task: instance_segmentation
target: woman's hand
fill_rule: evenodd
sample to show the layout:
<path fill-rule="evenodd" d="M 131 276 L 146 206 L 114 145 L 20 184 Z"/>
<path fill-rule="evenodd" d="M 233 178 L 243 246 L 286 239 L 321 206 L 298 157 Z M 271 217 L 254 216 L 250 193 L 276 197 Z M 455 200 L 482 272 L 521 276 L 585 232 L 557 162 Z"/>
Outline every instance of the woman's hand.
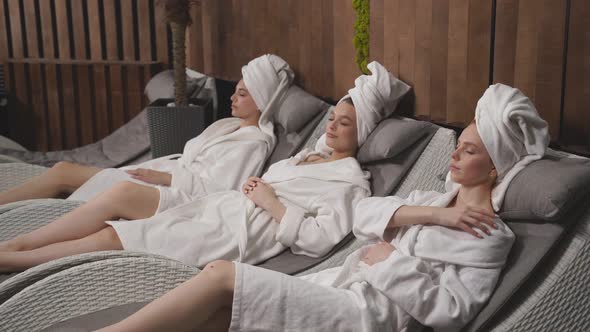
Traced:
<path fill-rule="evenodd" d="M 494 222 L 495 215 L 490 211 L 480 208 L 468 206 L 462 207 L 437 208 L 433 214 L 433 223 L 444 226 L 460 229 L 476 237 L 481 238 L 483 237 L 474 230 L 479 229 L 491 236 L 490 228 L 498 228 Z"/>
<path fill-rule="evenodd" d="M 130 174 L 132 178 L 148 183 L 156 185 L 169 186 L 171 185 L 172 175 L 169 173 L 156 171 L 149 169 L 139 168 L 132 170 L 127 170 L 126 173 Z"/>
<path fill-rule="evenodd" d="M 270 212 L 270 213 L 279 223 L 286 210 L 285 206 L 279 201 L 273 188 L 258 177 L 250 177 L 243 186 L 243 191 L 246 196 L 259 207 Z"/>
<path fill-rule="evenodd" d="M 369 247 L 362 260 L 366 264 L 371 266 L 386 259 L 395 249 L 395 247 L 389 243 L 383 241 Z"/>
<path fill-rule="evenodd" d="M 267 184 L 261 179 L 257 177 L 250 177 L 246 182 L 243 188 L 244 190 L 244 194 L 258 206 L 266 210 L 268 210 L 277 200 L 276 194 L 274 190 L 271 186 Z"/>

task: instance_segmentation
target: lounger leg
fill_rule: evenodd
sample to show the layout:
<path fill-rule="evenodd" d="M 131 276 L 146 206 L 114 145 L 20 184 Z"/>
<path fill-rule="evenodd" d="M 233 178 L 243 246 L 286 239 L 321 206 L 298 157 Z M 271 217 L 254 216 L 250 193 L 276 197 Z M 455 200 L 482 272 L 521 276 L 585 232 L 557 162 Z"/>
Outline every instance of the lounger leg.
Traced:
<path fill-rule="evenodd" d="M 60 162 L 46 172 L 39 176 L 35 177 L 21 185 L 4 192 L 0 193 L 0 205 L 13 202 L 30 199 L 45 198 L 52 198 L 57 197 L 62 194 L 68 194 L 74 191 L 94 175 L 102 169 L 98 168 L 85 166 L 67 162 Z"/>
<path fill-rule="evenodd" d="M 163 296 L 159 298 L 128 318 L 112 326 L 99 330 L 103 332 L 126 331 L 190 331 L 199 330 L 222 331 L 228 329 L 231 317 L 231 307 L 233 299 L 233 292 L 235 277 L 235 269 L 233 263 L 225 261 L 217 261 L 207 265 L 197 276 L 187 281 Z"/>
<path fill-rule="evenodd" d="M 0 252 L 0 273 L 22 271 L 26 269 L 55 259 L 89 252 L 111 250 L 123 250 L 122 245 L 116 233 L 112 227 L 109 227 L 86 237 L 80 239 L 52 244 L 44 247 L 28 251 L 10 252 Z"/>
<path fill-rule="evenodd" d="M 123 182 L 100 195 L 96 198 L 50 223 L 32 232 L 17 237 L 11 240 L 0 243 L 0 251 L 15 251 L 36 249 L 54 243 L 79 239 L 97 232 L 108 226 L 104 221 L 123 219 L 131 220 L 147 218 L 153 215 L 158 207 L 159 199 L 159 192 L 155 187 L 145 186 L 130 182 Z"/>

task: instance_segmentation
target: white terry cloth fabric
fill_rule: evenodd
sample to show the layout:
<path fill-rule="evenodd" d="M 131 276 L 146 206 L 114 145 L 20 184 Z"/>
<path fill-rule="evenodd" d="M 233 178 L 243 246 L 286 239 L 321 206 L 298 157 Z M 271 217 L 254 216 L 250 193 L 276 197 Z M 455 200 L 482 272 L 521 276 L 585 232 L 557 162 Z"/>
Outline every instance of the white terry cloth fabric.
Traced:
<path fill-rule="evenodd" d="M 293 80 L 294 75 L 288 64 L 278 56 L 267 54 L 254 59 L 242 68 L 244 82 L 262 114 L 259 120 L 259 128 L 252 126 L 239 129 L 239 119 L 233 118 L 220 120 L 205 129 L 202 134 L 186 143 L 182 155 L 172 155 L 152 160 L 142 164 L 118 169 L 105 169 L 98 173 L 72 194 L 67 199 L 86 201 L 90 200 L 119 182 L 130 181 L 145 185 L 155 186 L 129 177 L 125 170 L 139 168 L 147 168 L 172 174 L 172 182 L 170 187 L 156 186 L 160 193 L 160 201 L 156 214 L 178 205 L 188 202 L 197 197 L 220 191 L 231 190 L 239 190 L 242 183 L 250 176 L 260 176 L 265 161 L 272 152 L 276 144 L 272 119 L 280 107 L 287 91 Z"/>
<path fill-rule="evenodd" d="M 410 86 L 397 78 L 376 60 L 367 65 L 371 75 L 362 75 L 355 79 L 355 87 L 349 90 L 347 95 L 342 98 L 339 103 L 350 97 L 355 105 L 357 124 L 357 138 L 359 147 L 364 143 L 369 135 L 378 124 L 382 120 L 390 116 L 395 110 L 399 99 L 409 91 Z M 331 152 L 331 148 L 325 144 L 325 133 L 318 141 L 316 150 L 327 153 Z"/>
<path fill-rule="evenodd" d="M 498 229 L 493 229 L 491 236 L 481 233 L 484 239 L 478 239 L 465 232 L 434 225 L 416 225 L 400 228 L 391 243 L 397 248 L 388 258 L 370 267 L 361 261 L 369 246 L 363 247 L 348 256 L 343 266 L 296 278 L 274 273 L 261 273 L 257 268 L 236 263 L 236 282 L 234 295 L 231 331 L 254 329 L 257 322 L 263 322 L 272 328 L 256 329 L 262 331 L 282 330 L 305 331 L 299 324 L 305 327 L 308 320 L 323 327 L 342 326 L 342 331 L 421 331 L 420 324 L 433 327 L 437 331 L 457 331 L 474 317 L 491 295 L 514 239 L 514 234 L 501 220 L 495 219 Z M 397 197 L 365 198 L 356 206 L 354 230 L 357 237 L 370 243 L 384 240 L 384 229 L 397 209 L 404 205 L 436 206 L 441 207 L 447 206 L 457 194 L 456 190 L 446 193 L 414 191 L 406 200 Z M 261 299 L 275 299 L 272 303 Z"/>
<path fill-rule="evenodd" d="M 362 170 L 357 160 L 351 157 L 325 163 L 296 165 L 311 154 L 318 153 L 304 150 L 294 157 L 277 162 L 271 166 L 261 179 L 273 187 L 279 200 L 286 206 L 286 212 L 280 223 L 276 222 L 268 212 L 258 207 L 240 191 L 226 191 L 209 195 L 143 220 L 107 222 L 116 230 L 125 250 L 140 251 L 164 255 L 188 264 L 200 267 L 216 259 L 234 260 L 254 264 L 274 256 L 290 246 L 293 253 L 317 257 L 325 254 L 352 230 L 353 208 L 358 201 L 370 195 L 369 175 Z"/>
<path fill-rule="evenodd" d="M 286 61 L 276 55 L 270 54 L 265 54 L 252 60 L 246 65 L 242 67 L 242 74 L 244 83 L 258 108 L 262 113 L 259 122 L 259 126 L 263 132 L 267 134 L 271 139 L 271 144 L 270 151 L 272 152 L 276 143 L 276 138 L 274 132 L 273 120 L 274 115 L 278 110 L 284 99 L 287 91 L 291 85 L 294 78 L 294 74 Z"/>
<path fill-rule="evenodd" d="M 240 120 L 236 118 L 228 118 L 217 121 L 204 130 L 200 135 L 188 141 L 183 150 L 183 154 L 172 155 L 148 161 L 142 164 L 115 169 L 105 169 L 96 174 L 72 194 L 67 199 L 87 201 L 110 188 L 118 182 L 129 181 L 155 187 L 160 191 L 160 201 L 156 214 L 175 206 L 188 202 L 193 198 L 220 191 L 238 189 L 249 176 L 260 174 L 265 161 L 270 154 L 271 138 L 255 126 L 249 126 L 239 129 Z M 124 171 L 137 168 L 145 168 L 173 174 L 171 186 L 157 186 L 134 179 Z"/>
<path fill-rule="evenodd" d="M 490 86 L 478 101 L 475 114 L 476 125 L 480 136 L 496 168 L 498 175 L 496 185 L 492 191 L 492 204 L 495 211 L 500 211 L 505 193 L 512 179 L 527 165 L 534 161 L 542 158 L 545 154 L 549 141 L 548 126 L 546 121 L 541 118 L 531 101 L 519 90 L 503 84 L 496 84 Z M 458 185 L 450 181 L 450 174 L 447 174 L 447 190 Z"/>

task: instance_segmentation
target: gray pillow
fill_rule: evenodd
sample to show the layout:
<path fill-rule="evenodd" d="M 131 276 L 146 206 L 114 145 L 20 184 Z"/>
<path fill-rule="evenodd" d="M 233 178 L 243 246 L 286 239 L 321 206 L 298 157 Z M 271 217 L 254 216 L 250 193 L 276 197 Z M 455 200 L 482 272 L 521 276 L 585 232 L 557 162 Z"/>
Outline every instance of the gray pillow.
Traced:
<path fill-rule="evenodd" d="M 173 70 L 165 70 L 152 77 L 146 85 L 144 92 L 150 102 L 150 103 L 158 99 L 165 99 L 174 98 L 174 75 Z M 207 78 L 206 76 L 195 78 L 191 78 L 187 75 L 187 95 L 192 96 L 196 89 L 202 85 Z"/>
<path fill-rule="evenodd" d="M 382 121 L 378 125 L 369 136 L 364 144 L 360 148 L 357 154 L 357 158 L 360 163 L 367 163 L 391 158 L 397 155 L 415 142 L 420 138 L 427 134 L 429 126 L 429 122 L 419 121 L 395 115 Z"/>
<path fill-rule="evenodd" d="M 328 109 L 331 105 L 308 93 L 293 84 L 286 93 L 285 97 L 279 111 L 275 115 L 275 122 L 279 123 L 287 133 L 297 132 L 316 115 L 321 111 Z"/>
<path fill-rule="evenodd" d="M 549 221 L 559 220 L 569 209 L 585 198 L 590 192 L 590 160 L 577 158 L 546 157 L 530 164 L 517 174 L 508 187 L 499 216 L 504 219 L 539 219 Z"/>

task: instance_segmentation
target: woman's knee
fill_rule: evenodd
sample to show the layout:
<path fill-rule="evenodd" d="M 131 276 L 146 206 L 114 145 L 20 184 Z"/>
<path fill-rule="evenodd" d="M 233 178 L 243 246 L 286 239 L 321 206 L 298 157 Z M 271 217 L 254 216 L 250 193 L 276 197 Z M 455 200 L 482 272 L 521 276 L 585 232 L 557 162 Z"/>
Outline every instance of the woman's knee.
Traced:
<path fill-rule="evenodd" d="M 214 279 L 217 284 L 221 286 L 223 290 L 233 293 L 235 280 L 235 267 L 233 263 L 229 261 L 218 260 L 213 262 L 209 263 L 204 267 L 202 272 L 206 273 L 208 277 Z"/>
<path fill-rule="evenodd" d="M 131 197 L 136 194 L 139 189 L 140 185 L 136 183 L 129 181 L 124 181 L 116 184 L 103 194 L 110 198 L 120 202 L 125 200 Z"/>
<path fill-rule="evenodd" d="M 122 244 L 119 237 L 113 227 L 109 226 L 95 233 L 95 236 L 97 243 L 98 250 L 104 249 L 111 250 L 123 250 Z"/>
<path fill-rule="evenodd" d="M 69 185 L 71 181 L 70 182 L 70 178 L 72 173 L 72 169 L 76 166 L 73 163 L 65 161 L 61 161 L 52 166 L 47 172 L 47 176 L 48 174 L 50 180 L 58 184 L 65 185 Z"/>

